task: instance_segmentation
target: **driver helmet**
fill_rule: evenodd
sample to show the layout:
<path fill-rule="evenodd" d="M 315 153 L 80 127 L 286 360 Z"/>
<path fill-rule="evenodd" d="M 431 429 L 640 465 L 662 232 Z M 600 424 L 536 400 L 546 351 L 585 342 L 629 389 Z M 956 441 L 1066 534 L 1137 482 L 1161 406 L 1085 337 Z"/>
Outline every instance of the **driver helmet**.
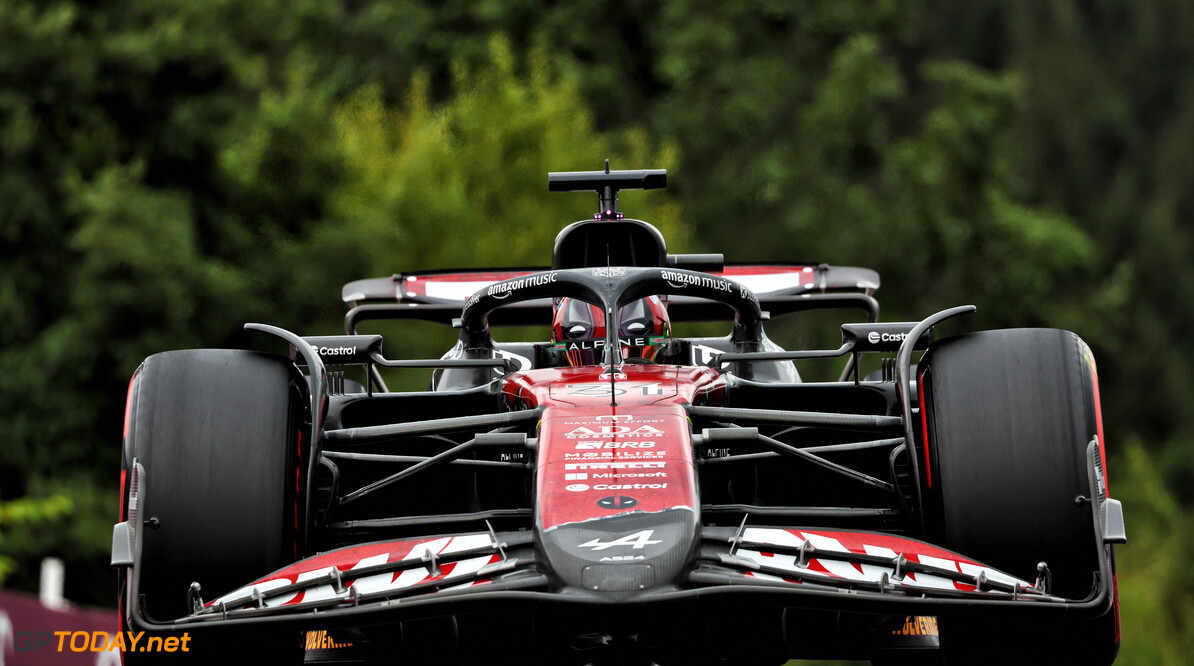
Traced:
<path fill-rule="evenodd" d="M 561 352 L 571 366 L 596 365 L 602 363 L 606 338 L 605 315 L 600 306 L 571 298 L 563 298 L 555 306 L 552 329 L 552 342 L 556 350 Z M 671 343 L 671 328 L 665 305 L 658 296 L 650 296 L 627 304 L 620 308 L 617 315 L 618 337 L 621 343 L 623 358 L 641 358 L 653 362 Z"/>

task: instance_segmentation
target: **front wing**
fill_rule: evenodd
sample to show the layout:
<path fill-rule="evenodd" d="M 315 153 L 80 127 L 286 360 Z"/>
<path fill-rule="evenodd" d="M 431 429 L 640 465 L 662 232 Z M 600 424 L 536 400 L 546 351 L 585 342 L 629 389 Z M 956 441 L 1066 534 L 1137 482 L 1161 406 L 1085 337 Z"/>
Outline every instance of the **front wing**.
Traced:
<path fill-rule="evenodd" d="M 170 634 L 219 632 L 258 635 L 264 632 L 308 631 L 308 660 L 335 659 L 338 634 L 321 632 L 344 630 L 374 640 L 392 626 L 449 618 L 453 630 L 445 641 L 458 639 L 456 617 L 480 617 L 483 625 L 499 625 L 518 615 L 536 618 L 530 626 L 548 636 L 592 636 L 601 632 L 577 632 L 587 618 L 617 618 L 618 627 L 658 627 L 660 617 L 675 617 L 671 635 L 688 635 L 694 622 L 720 628 L 709 636 L 747 635 L 760 646 L 768 641 L 789 655 L 799 647 L 810 655 L 842 657 L 837 650 L 847 634 L 858 657 L 890 650 L 932 650 L 937 646 L 935 616 L 1093 617 L 1108 611 L 1112 602 L 1110 547 L 1101 547 L 1100 571 L 1086 600 L 1063 599 L 1050 594 L 1048 570 L 1031 583 L 915 538 L 872 531 L 738 526 L 737 527 L 705 527 L 690 565 L 675 579 L 635 586 L 635 580 L 619 580 L 619 567 L 604 567 L 605 577 L 588 590 L 565 586 L 537 554 L 536 534 L 531 531 L 481 532 L 353 545 L 306 558 L 216 598 L 204 601 L 200 584 L 191 586 L 189 615 L 161 623 L 146 617 L 138 603 L 127 607 L 129 627 Z M 140 530 L 117 529 L 113 564 L 132 567 L 132 599 L 138 599 Z M 1100 544 L 1118 539 L 1118 505 L 1107 499 L 1091 508 Z M 138 465 L 133 490 L 140 494 L 146 471 Z M 554 647 L 554 655 L 574 655 L 576 644 Z M 723 628 L 738 622 L 742 629 L 727 634 Z M 638 575 L 639 567 L 626 567 L 626 577 Z M 522 625 L 504 637 L 523 635 Z"/>

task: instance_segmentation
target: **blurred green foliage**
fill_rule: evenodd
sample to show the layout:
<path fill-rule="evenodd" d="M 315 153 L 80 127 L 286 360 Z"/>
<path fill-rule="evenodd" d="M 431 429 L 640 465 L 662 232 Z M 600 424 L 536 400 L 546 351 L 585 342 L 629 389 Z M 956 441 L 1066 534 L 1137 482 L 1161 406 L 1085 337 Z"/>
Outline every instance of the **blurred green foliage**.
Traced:
<path fill-rule="evenodd" d="M 46 498 L 26 497 L 6 502 L 0 509 L 0 544 L 6 553 L 21 552 L 20 538 L 24 529 L 35 528 L 40 525 L 59 523 L 72 512 L 73 504 L 70 498 L 64 495 L 59 494 Z M 16 561 L 12 556 L 0 555 L 0 584 L 16 568 Z M 6 534 L 9 543 L 4 543 Z"/>
<path fill-rule="evenodd" d="M 965 301 L 980 306 L 969 327 L 1044 325 L 1076 330 L 1100 359 L 1113 492 L 1125 499 L 1131 544 L 1119 550 L 1125 636 L 1123 663 L 1179 662 L 1194 643 L 1190 614 L 1194 466 L 1194 308 L 1194 182 L 1194 6 L 1183 0 L 1014 2 L 921 0 L 590 2 L 224 0 L 145 3 L 0 0 L 0 445 L 0 516 L 0 551 L 18 588 L 35 585 L 37 558 L 52 553 L 68 560 L 68 598 L 109 604 L 106 562 L 126 381 L 143 357 L 168 348 L 258 345 L 240 329 L 244 321 L 265 321 L 310 334 L 340 330 L 339 286 L 349 280 L 423 268 L 547 264 L 555 231 L 592 211 L 587 198 L 546 194 L 544 171 L 597 168 L 607 156 L 615 168 L 666 167 L 672 171 L 668 193 L 626 193 L 622 208 L 661 227 L 673 251 L 722 251 L 732 260 L 809 260 L 874 267 L 884 276 L 885 319 L 911 319 Z M 443 338 L 412 336 L 386 345 L 402 357 L 439 353 Z"/>

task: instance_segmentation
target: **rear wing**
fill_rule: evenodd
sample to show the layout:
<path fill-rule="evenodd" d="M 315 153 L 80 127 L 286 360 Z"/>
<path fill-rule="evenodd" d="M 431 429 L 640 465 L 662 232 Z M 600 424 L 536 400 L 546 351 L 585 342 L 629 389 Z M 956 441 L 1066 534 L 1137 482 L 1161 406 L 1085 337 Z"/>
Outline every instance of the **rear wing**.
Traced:
<path fill-rule="evenodd" d="M 450 325 L 458 317 L 467 299 L 474 293 L 495 283 L 547 269 L 538 267 L 411 272 L 350 282 L 343 287 L 342 300 L 351 308 L 346 318 L 346 332 L 354 334 L 359 321 L 379 319 L 414 319 Z M 872 322 L 878 317 L 878 305 L 872 295 L 880 286 L 879 274 L 871 269 L 804 263 L 729 264 L 711 274 L 729 278 L 749 288 L 756 294 L 763 309 L 775 316 L 801 310 L 828 308 L 857 308 L 868 312 Z M 732 311 L 724 305 L 693 297 L 673 296 L 669 298 L 669 317 L 674 321 L 715 321 L 732 319 Z M 532 325 L 550 321 L 552 303 L 547 299 L 518 303 L 498 310 L 490 315 L 490 325 Z"/>

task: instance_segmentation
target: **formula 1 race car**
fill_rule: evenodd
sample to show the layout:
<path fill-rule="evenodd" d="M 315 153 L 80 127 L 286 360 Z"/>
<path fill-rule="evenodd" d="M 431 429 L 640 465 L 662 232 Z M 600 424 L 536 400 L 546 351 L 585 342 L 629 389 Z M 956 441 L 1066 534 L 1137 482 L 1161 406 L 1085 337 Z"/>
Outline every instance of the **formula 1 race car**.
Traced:
<path fill-rule="evenodd" d="M 131 378 L 126 409 L 120 514 L 112 549 L 124 629 L 189 640 L 187 652 L 127 652 L 126 664 L 186 659 L 215 663 L 777 664 L 793 658 L 868 659 L 876 663 L 1111 663 L 1118 653 L 1119 620 L 1112 544 L 1126 541 L 1121 504 L 1108 497 L 1097 375 L 1091 351 L 1074 333 L 1045 329 L 991 330 L 935 340 L 934 327 L 975 307 L 953 307 L 916 322 L 878 323 L 875 271 L 818 264 L 726 265 L 720 255 L 673 255 L 656 227 L 618 213 L 618 190 L 663 188 L 664 170 L 612 171 L 550 173 L 549 191 L 597 191 L 600 212 L 559 232 L 549 268 L 407 273 L 346 284 L 346 336 L 304 337 L 263 323 L 245 325 L 289 347 L 289 356 L 232 350 L 185 350 L 151 355 Z M 387 319 L 435 322 L 459 328 L 458 343 L 440 359 L 386 358 L 381 335 L 357 333 L 362 322 Z M 866 322 L 842 324 L 838 349 L 781 350 L 763 330 L 772 318 L 825 308 L 860 310 Z M 844 365 L 838 381 L 802 381 L 794 360 L 836 358 Z M 495 342 L 490 327 L 549 324 L 549 341 Z M 427 390 L 388 391 L 389 368 L 427 368 Z M 726 321 L 725 337 L 678 337 L 672 323 Z M 863 354 L 885 355 L 874 373 L 861 372 Z"/>

